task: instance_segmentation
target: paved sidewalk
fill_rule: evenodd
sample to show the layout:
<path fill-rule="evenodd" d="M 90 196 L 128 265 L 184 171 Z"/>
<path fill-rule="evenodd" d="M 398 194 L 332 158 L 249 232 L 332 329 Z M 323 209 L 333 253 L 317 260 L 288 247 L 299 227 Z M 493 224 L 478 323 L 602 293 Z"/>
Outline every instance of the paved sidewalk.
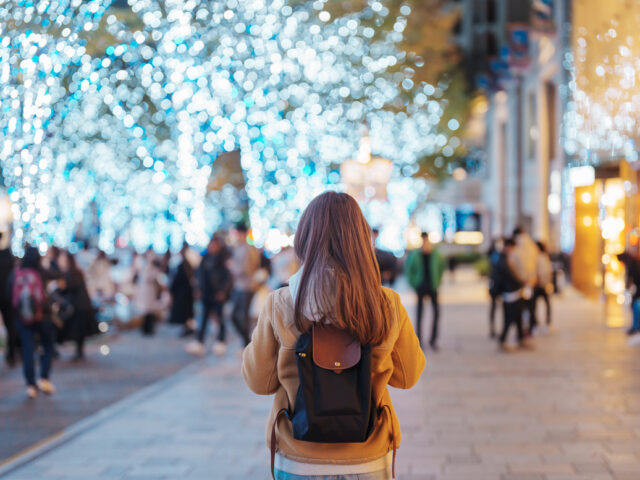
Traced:
<path fill-rule="evenodd" d="M 173 326 L 160 325 L 154 337 L 143 337 L 137 330 L 93 338 L 86 346 L 86 357 L 84 361 L 75 363 L 70 360 L 75 351 L 73 345 L 67 344 L 60 347 L 61 357 L 53 362 L 52 380 L 58 389 L 57 394 L 51 397 L 41 395 L 35 400 L 29 400 L 26 396 L 21 364 L 11 370 L 0 360 L 0 465 L 8 458 L 84 418 L 150 384 L 171 375 L 194 360 L 183 348 L 185 340 L 178 338 L 178 329 Z"/>
<path fill-rule="evenodd" d="M 640 476 L 640 348 L 627 348 L 622 330 L 606 328 L 602 306 L 570 293 L 554 300 L 556 327 L 552 334 L 536 339 L 536 351 L 501 355 L 487 337 L 487 305 L 481 289 L 463 277 L 461 283 L 445 286 L 443 296 L 441 353 L 427 355 L 427 369 L 416 389 L 391 392 L 403 429 L 403 444 L 398 453 L 397 468 L 399 478 L 437 480 L 638 480 Z M 252 395 L 240 380 L 238 355 L 230 354 L 224 361 L 210 356 L 199 370 L 181 374 L 159 392 L 124 408 L 86 432 L 6 476 L 6 480 L 62 479 L 155 480 L 180 478 L 186 480 L 267 479 L 268 452 L 264 442 L 264 426 L 271 398 Z M 413 295 L 404 294 L 405 303 L 412 309 Z"/>

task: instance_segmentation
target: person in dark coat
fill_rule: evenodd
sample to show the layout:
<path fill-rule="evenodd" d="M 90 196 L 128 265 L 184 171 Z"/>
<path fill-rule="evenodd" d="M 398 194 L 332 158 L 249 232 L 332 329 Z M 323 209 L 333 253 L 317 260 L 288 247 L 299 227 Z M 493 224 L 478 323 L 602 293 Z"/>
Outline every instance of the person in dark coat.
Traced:
<path fill-rule="evenodd" d="M 632 253 L 627 251 L 617 255 L 617 259 L 625 266 L 626 274 L 626 282 L 629 287 L 633 287 L 632 290 L 631 308 L 632 312 L 632 322 L 631 327 L 627 330 L 627 334 L 631 336 L 640 333 L 640 258 Z"/>
<path fill-rule="evenodd" d="M 382 284 L 392 288 L 395 281 L 397 270 L 397 259 L 394 254 L 388 251 L 381 249 L 376 246 L 377 240 L 379 236 L 379 230 L 375 227 L 372 231 L 372 239 L 374 247 L 374 251 L 381 275 Z"/>
<path fill-rule="evenodd" d="M 171 281 L 169 289 L 172 297 L 172 302 L 170 311 L 169 322 L 183 326 L 182 336 L 193 332 L 188 326 L 187 321 L 193 318 L 194 314 L 193 304 L 194 300 L 193 283 L 194 285 L 194 275 L 193 270 L 187 258 L 188 244 L 185 243 L 180 251 L 181 261 L 176 270 Z"/>
<path fill-rule="evenodd" d="M 215 355 L 223 355 L 226 351 L 226 330 L 223 315 L 223 307 L 229 299 L 233 285 L 232 277 L 229 269 L 226 264 L 229 258 L 229 252 L 224 243 L 224 239 L 218 235 L 214 235 L 211 240 L 198 270 L 198 282 L 202 303 L 202 315 L 197 336 L 197 340 L 187 345 L 186 350 L 190 353 L 201 356 L 205 353 L 204 345 L 210 316 L 213 312 L 219 324 L 219 329 L 217 339 L 213 347 Z"/>
<path fill-rule="evenodd" d="M 76 351 L 73 360 L 77 361 L 84 358 L 84 344 L 86 338 L 99 333 L 94 309 L 89 296 L 83 274 L 78 267 L 73 256 L 68 251 L 62 251 L 58 260 L 62 275 L 59 285 L 60 294 L 72 307 L 70 312 L 64 320 L 64 325 L 62 331 L 62 341 L 70 340 L 76 343 Z"/>
<path fill-rule="evenodd" d="M 17 351 L 19 344 L 19 338 L 17 329 L 15 327 L 13 319 L 13 309 L 11 303 L 11 294 L 9 286 L 9 279 L 14 267 L 15 259 L 10 248 L 0 250 L 0 310 L 7 335 L 6 343 L 5 360 L 10 367 L 14 366 L 17 360 Z"/>
<path fill-rule="evenodd" d="M 497 291 L 496 284 L 497 280 L 496 277 L 498 270 L 497 266 L 500 259 L 504 241 L 501 237 L 492 242 L 491 246 L 488 253 L 488 258 L 490 266 L 489 283 L 489 293 L 491 301 L 489 317 L 489 331 L 490 338 L 496 338 L 495 315 L 497 309 L 497 305 L 501 300 L 500 292 Z"/>

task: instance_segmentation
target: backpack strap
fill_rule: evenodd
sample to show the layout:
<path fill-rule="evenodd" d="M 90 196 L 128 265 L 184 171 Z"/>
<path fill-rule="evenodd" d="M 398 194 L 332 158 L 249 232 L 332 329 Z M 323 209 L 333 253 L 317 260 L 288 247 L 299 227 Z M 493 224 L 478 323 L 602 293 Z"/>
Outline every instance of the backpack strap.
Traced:
<path fill-rule="evenodd" d="M 379 413 L 380 417 L 384 412 L 387 412 L 389 417 L 391 427 L 392 445 L 393 452 L 392 457 L 392 478 L 396 479 L 395 478 L 395 469 L 396 449 L 397 451 L 396 444 L 393 417 L 391 409 L 389 405 L 385 404 L 379 408 Z"/>
<path fill-rule="evenodd" d="M 276 433 L 276 428 L 278 421 L 283 414 L 287 419 L 291 419 L 290 411 L 286 408 L 282 408 L 277 413 L 272 426 L 270 448 L 271 472 L 272 478 L 275 480 L 275 456 L 277 444 Z"/>

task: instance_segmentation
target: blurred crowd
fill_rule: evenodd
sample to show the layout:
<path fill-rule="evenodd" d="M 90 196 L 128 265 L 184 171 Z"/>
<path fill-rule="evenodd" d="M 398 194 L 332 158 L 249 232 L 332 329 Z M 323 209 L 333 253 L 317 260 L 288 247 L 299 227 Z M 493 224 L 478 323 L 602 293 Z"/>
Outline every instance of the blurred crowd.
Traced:
<path fill-rule="evenodd" d="M 49 248 L 43 257 L 34 247 L 27 247 L 23 258 L 15 258 L 9 250 L 0 250 L 0 309 L 7 334 L 5 356 L 8 365 L 13 366 L 21 359 L 29 396 L 36 396 L 38 392 L 53 393 L 56 389 L 49 380 L 52 360 L 57 355 L 57 345 L 67 342 L 74 345 L 73 361 L 83 361 L 85 341 L 92 336 L 121 328 L 138 329 L 144 336 L 153 336 L 159 321 L 177 325 L 175 333 L 185 338 L 185 351 L 197 356 L 206 354 L 208 344 L 215 355 L 222 356 L 227 352 L 228 328 L 233 328 L 243 343 L 248 345 L 253 327 L 269 292 L 286 284 L 299 267 L 293 248 L 287 246 L 273 256 L 251 245 L 246 225 L 238 224 L 228 232 L 219 232 L 213 235 L 204 251 L 198 251 L 186 244 L 178 252 L 159 255 L 150 249 L 142 254 L 128 249 L 118 249 L 112 256 L 86 245 L 75 253 L 55 247 Z M 489 327 L 491 338 L 497 338 L 500 350 L 511 351 L 506 342 L 510 329 L 515 328 L 519 347 L 531 348 L 530 338 L 539 330 L 546 330 L 551 324 L 551 305 L 549 296 L 554 289 L 554 268 L 544 245 L 533 241 L 523 229 L 517 229 L 512 237 L 497 239 L 488 253 L 491 303 Z M 415 327 L 422 344 L 422 328 L 426 301 L 431 305 L 431 327 L 427 344 L 434 351 L 438 350 L 440 311 L 438 293 L 446 267 L 456 266 L 423 232 L 421 246 L 407 253 L 404 263 L 392 253 L 378 247 L 378 230 L 373 228 L 372 239 L 383 285 L 392 287 L 402 272 L 417 296 Z M 535 306 L 541 299 L 545 307 L 545 322 L 538 321 Z M 502 305 L 504 321 L 500 330 L 496 326 L 495 318 L 498 305 Z M 35 374 L 35 353 L 39 359 L 39 380 Z"/>

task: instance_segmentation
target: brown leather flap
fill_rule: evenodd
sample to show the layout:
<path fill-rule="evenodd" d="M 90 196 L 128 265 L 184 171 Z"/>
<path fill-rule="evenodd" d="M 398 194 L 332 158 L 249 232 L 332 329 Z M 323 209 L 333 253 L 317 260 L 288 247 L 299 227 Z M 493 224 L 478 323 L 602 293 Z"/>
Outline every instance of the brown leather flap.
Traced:
<path fill-rule="evenodd" d="M 330 370 L 339 371 L 350 368 L 357 364 L 360 360 L 361 356 L 361 346 L 359 342 L 348 333 L 331 325 L 315 323 L 313 325 L 313 360 L 316 365 L 322 368 Z"/>

